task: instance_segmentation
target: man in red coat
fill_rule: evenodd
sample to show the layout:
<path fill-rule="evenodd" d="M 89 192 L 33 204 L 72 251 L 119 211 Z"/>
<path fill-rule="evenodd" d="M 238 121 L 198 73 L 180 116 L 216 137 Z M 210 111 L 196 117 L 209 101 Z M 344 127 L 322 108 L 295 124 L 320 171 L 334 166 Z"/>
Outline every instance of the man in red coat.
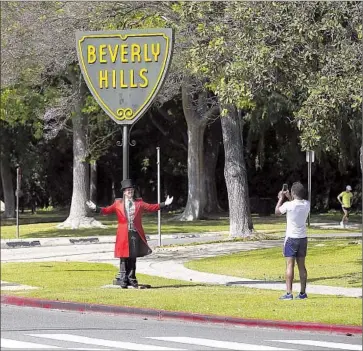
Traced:
<path fill-rule="evenodd" d="M 124 179 L 121 184 L 123 195 L 123 199 L 116 199 L 112 205 L 107 207 L 98 207 L 92 201 L 87 201 L 87 206 L 95 212 L 105 215 L 116 213 L 118 224 L 114 255 L 120 259 L 120 275 L 119 279 L 121 288 L 126 288 L 129 286 L 135 288 L 139 287 L 136 277 L 136 258 L 145 256 L 153 252 L 148 245 L 142 225 L 142 215 L 144 211 L 155 212 L 162 208 L 171 204 L 174 198 L 167 196 L 165 202 L 158 204 L 149 204 L 140 199 L 134 198 L 135 185 L 131 179 Z"/>

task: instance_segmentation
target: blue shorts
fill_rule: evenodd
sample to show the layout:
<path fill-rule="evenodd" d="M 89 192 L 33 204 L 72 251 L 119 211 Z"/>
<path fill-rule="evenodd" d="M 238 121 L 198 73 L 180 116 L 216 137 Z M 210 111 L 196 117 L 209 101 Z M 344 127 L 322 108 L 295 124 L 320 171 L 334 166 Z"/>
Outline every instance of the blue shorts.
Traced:
<path fill-rule="evenodd" d="M 307 251 L 307 238 L 293 238 L 287 237 L 285 240 L 283 249 L 283 253 L 285 257 L 306 257 Z"/>

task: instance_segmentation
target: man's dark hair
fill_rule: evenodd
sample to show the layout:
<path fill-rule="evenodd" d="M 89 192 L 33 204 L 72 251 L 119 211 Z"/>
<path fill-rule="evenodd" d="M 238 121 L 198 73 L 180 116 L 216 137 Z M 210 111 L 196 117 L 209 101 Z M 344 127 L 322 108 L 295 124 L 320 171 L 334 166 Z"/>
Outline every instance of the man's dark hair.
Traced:
<path fill-rule="evenodd" d="M 301 199 L 305 199 L 306 193 L 306 191 L 303 185 L 299 182 L 294 182 L 291 188 L 291 193 L 297 198 Z"/>

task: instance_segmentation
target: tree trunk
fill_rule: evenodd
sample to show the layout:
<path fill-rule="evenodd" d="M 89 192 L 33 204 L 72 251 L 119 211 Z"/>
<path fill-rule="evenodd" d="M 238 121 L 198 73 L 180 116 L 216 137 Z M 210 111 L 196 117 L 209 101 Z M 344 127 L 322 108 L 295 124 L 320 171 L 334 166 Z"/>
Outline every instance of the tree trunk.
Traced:
<path fill-rule="evenodd" d="M 205 181 L 203 155 L 203 146 L 204 132 L 206 127 L 207 119 L 198 112 L 198 107 L 195 107 L 192 100 L 192 94 L 189 81 L 185 81 L 182 87 L 182 97 L 183 109 L 188 128 L 188 194 L 187 203 L 183 214 L 179 218 L 180 220 L 189 221 L 201 219 L 206 201 L 205 196 Z"/>
<path fill-rule="evenodd" d="M 95 203 L 97 203 L 97 161 L 92 161 L 90 164 L 90 199 Z"/>
<path fill-rule="evenodd" d="M 8 154 L 5 154 L 4 150 L 2 150 L 0 166 L 2 186 L 4 195 L 4 199 L 5 209 L 3 216 L 3 218 L 15 218 L 15 194 L 11 174 L 10 164 Z"/>
<path fill-rule="evenodd" d="M 70 213 L 66 221 L 56 226 L 59 228 L 70 228 L 75 229 L 79 228 L 100 227 L 104 227 L 101 223 L 88 216 L 87 213 L 86 201 L 88 200 L 89 190 L 89 173 L 88 164 L 86 160 L 88 154 L 87 147 L 87 137 L 88 119 L 86 115 L 81 112 L 84 101 L 86 89 L 85 83 L 82 81 L 79 88 L 79 95 L 75 107 L 75 114 L 72 120 L 73 128 L 73 186 Z M 77 84 L 73 82 L 74 85 Z"/>
<path fill-rule="evenodd" d="M 188 124 L 188 197 L 187 204 L 181 219 L 184 220 L 190 221 L 202 218 L 204 206 L 206 202 L 205 197 L 205 180 L 203 156 L 203 136 L 205 127 L 204 123 L 194 123 L 190 127 Z"/>
<path fill-rule="evenodd" d="M 221 117 L 222 130 L 225 153 L 225 167 L 224 172 L 228 195 L 230 222 L 230 237 L 246 237 L 252 235 L 252 222 L 249 205 L 249 199 L 246 164 L 244 159 L 243 130 L 243 118 L 237 114 L 236 108 L 232 106 L 228 106 L 228 112 L 226 116 Z"/>
<path fill-rule="evenodd" d="M 116 198 L 116 183 L 114 178 L 112 176 L 112 196 L 111 194 L 112 198 L 112 203 Z"/>
<path fill-rule="evenodd" d="M 330 207 L 330 202 L 331 184 L 329 183 L 324 187 L 322 203 L 323 205 L 323 209 L 324 211 L 328 211 Z"/>
<path fill-rule="evenodd" d="M 220 207 L 218 195 L 217 194 L 216 177 L 215 175 L 221 141 L 222 141 L 221 127 L 220 120 L 218 120 L 208 126 L 206 130 L 204 148 L 204 161 L 205 179 L 206 205 L 204 211 L 209 214 L 215 213 L 222 212 L 222 208 Z"/>

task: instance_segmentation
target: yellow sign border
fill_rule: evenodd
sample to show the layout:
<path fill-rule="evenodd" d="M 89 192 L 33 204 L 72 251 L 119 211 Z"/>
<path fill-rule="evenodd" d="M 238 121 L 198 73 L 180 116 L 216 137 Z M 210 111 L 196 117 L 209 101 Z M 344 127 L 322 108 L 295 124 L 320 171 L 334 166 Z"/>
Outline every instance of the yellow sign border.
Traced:
<path fill-rule="evenodd" d="M 78 41 L 79 50 L 81 63 L 83 68 L 84 73 L 94 94 L 99 100 L 102 105 L 116 120 L 121 121 L 126 119 L 131 120 L 135 119 L 139 113 L 151 99 L 155 91 L 158 86 L 162 76 L 165 70 L 166 62 L 168 57 L 169 47 L 170 46 L 169 37 L 163 33 L 147 33 L 141 34 L 126 34 L 125 35 L 119 34 L 99 34 L 85 35 L 81 37 Z M 83 59 L 83 55 L 81 43 L 87 38 L 103 38 L 118 37 L 124 41 L 129 37 L 149 37 L 151 36 L 160 36 L 166 39 L 166 51 L 160 72 L 156 82 L 148 97 L 146 98 L 144 102 L 135 113 L 132 114 L 131 118 L 126 117 L 125 114 L 121 117 L 116 114 L 110 109 L 99 95 L 97 91 L 93 85 L 91 80 L 88 74 L 85 63 Z"/>

